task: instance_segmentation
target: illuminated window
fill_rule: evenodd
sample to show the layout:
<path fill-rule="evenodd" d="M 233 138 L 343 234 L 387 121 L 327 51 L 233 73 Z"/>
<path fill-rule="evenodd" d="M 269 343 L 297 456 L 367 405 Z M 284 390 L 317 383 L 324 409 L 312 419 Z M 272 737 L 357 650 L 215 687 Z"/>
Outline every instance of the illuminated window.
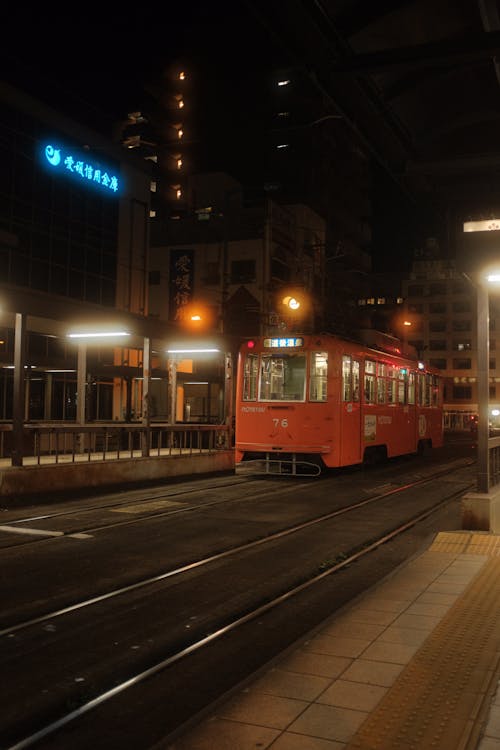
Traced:
<path fill-rule="evenodd" d="M 415 404 L 416 393 L 415 382 L 416 375 L 414 372 L 410 372 L 408 378 L 408 392 L 407 390 L 408 398 L 408 404 Z"/>
<path fill-rule="evenodd" d="M 366 403 L 375 403 L 376 382 L 375 375 L 375 370 L 376 366 L 374 361 L 368 360 L 365 363 L 364 388 L 364 397 Z"/>
<path fill-rule="evenodd" d="M 258 355 L 252 354 L 247 354 L 244 364 L 243 395 L 242 393 L 243 401 L 255 401 L 257 397 L 258 358 Z"/>
<path fill-rule="evenodd" d="M 305 395 L 306 359 L 304 354 L 262 355 L 261 365 L 259 399 L 274 401 L 304 401 Z"/>
<path fill-rule="evenodd" d="M 387 369 L 388 373 L 387 388 L 387 403 L 392 404 L 396 404 L 397 392 L 396 383 L 395 379 L 397 375 L 397 370 L 393 366 L 389 365 Z"/>
<path fill-rule="evenodd" d="M 398 373 L 398 405 L 404 405 L 407 403 L 406 386 L 407 379 L 408 373 L 405 368 L 401 368 Z"/>
<path fill-rule="evenodd" d="M 385 304 L 386 302 L 386 298 L 384 297 L 381 297 L 377 298 L 377 303 L 378 305 Z"/>
<path fill-rule="evenodd" d="M 386 399 L 386 382 L 385 377 L 381 377 L 381 372 L 379 368 L 379 375 L 377 378 L 377 404 L 381 404 L 385 403 Z M 385 367 L 382 364 L 381 367 Z"/>
<path fill-rule="evenodd" d="M 344 402 L 348 402 L 351 401 L 352 388 L 351 375 L 351 358 L 347 356 L 343 356 L 342 363 L 342 385 L 343 383 L 342 397 Z"/>
<path fill-rule="evenodd" d="M 327 401 L 327 376 L 328 354 L 327 352 L 313 352 L 311 355 L 311 367 L 309 393 L 309 397 L 311 401 Z"/>

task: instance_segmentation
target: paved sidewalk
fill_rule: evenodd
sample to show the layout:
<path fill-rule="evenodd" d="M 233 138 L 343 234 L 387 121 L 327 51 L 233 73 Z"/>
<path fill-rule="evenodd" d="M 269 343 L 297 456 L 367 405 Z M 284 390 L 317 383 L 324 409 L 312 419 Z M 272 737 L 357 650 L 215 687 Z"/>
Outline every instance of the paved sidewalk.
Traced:
<path fill-rule="evenodd" d="M 168 750 L 366 750 L 500 750 L 500 694 L 495 694 L 499 677 L 500 637 L 500 536 L 479 532 L 439 532 L 429 549 L 418 555 L 332 617 L 247 686 L 187 734 L 164 748 Z"/>

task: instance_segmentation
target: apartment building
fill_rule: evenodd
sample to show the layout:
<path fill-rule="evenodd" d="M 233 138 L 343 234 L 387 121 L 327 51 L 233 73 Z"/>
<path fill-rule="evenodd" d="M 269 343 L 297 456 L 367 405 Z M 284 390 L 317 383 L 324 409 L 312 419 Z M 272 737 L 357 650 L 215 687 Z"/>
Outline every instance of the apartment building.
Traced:
<path fill-rule="evenodd" d="M 411 324 L 407 327 L 407 338 L 425 361 L 443 371 L 445 378 L 444 406 L 445 418 L 445 429 L 470 430 L 472 418 L 478 413 L 477 355 L 478 351 L 476 291 L 469 278 L 462 273 L 454 260 L 437 258 L 423 253 L 414 259 L 410 274 L 402 282 L 402 293 L 405 319 Z M 490 420 L 497 424 L 500 410 L 500 359 L 497 354 L 497 327 L 500 323 L 500 311 L 496 309 L 494 300 L 490 302 L 489 339 L 490 356 L 489 369 L 489 398 Z"/>

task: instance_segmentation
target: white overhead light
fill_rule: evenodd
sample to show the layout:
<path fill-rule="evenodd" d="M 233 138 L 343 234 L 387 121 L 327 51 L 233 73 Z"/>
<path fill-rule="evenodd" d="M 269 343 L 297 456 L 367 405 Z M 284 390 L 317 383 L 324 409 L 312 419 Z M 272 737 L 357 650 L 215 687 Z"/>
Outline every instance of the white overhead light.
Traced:
<path fill-rule="evenodd" d="M 130 333 L 126 331 L 96 331 L 92 332 L 69 333 L 68 338 L 102 338 L 125 337 L 130 335 Z"/>
<path fill-rule="evenodd" d="M 221 349 L 215 348 L 191 348 L 189 349 L 168 349 L 167 352 L 169 354 L 186 354 L 207 353 L 219 353 Z"/>

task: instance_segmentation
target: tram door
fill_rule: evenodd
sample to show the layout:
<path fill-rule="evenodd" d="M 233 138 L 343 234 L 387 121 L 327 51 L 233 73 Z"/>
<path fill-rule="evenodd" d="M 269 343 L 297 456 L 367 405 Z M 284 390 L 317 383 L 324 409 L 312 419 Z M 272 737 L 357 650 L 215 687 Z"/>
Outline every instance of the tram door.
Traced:
<path fill-rule="evenodd" d="M 340 465 L 349 465 L 357 463 L 361 460 L 361 420 L 360 397 L 360 361 L 348 355 L 342 355 L 342 389 L 340 409 L 341 413 L 340 422 Z"/>

